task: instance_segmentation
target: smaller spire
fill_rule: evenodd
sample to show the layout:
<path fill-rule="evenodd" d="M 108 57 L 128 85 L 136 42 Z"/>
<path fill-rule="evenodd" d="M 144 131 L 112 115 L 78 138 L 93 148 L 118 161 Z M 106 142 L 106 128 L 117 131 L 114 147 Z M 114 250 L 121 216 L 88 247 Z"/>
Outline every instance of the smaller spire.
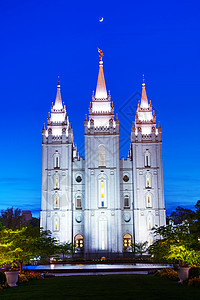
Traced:
<path fill-rule="evenodd" d="M 160 123 L 160 120 L 158 126 L 158 130 L 161 134 L 162 131 Z"/>
<path fill-rule="evenodd" d="M 148 101 L 146 92 L 145 85 L 144 75 L 143 73 L 143 78 L 142 89 L 141 104 L 141 108 L 148 108 Z"/>
<path fill-rule="evenodd" d="M 45 121 L 43 124 L 42 132 L 46 131 L 45 130 Z"/>

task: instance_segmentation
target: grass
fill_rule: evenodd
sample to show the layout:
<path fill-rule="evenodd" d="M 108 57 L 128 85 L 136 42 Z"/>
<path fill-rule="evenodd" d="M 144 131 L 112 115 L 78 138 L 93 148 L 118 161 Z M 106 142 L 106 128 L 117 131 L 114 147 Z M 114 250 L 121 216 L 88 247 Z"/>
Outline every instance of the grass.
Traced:
<path fill-rule="evenodd" d="M 168 280 L 148 275 L 100 275 L 98 276 L 83 276 L 61 277 L 57 277 L 41 280 L 34 280 L 28 283 L 21 284 L 20 286 L 12 288 L 8 288 L 0 291 L 0 299 L 38 299 L 84 299 L 104 299 L 135 299 L 139 300 L 146 299 L 150 300 L 155 299 L 162 300 L 166 299 L 168 300 L 179 299 L 183 300 L 188 299 L 200 299 L 200 290 L 196 288 L 184 286 Z"/>

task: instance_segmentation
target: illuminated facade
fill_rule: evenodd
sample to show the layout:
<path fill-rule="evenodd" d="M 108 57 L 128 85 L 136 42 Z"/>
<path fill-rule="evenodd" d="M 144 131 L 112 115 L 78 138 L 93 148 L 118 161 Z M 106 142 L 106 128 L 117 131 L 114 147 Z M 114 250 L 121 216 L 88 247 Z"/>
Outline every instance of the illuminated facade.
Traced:
<path fill-rule="evenodd" d="M 131 252 L 133 243 L 148 241 L 149 245 L 153 242 L 152 227 L 156 225 L 160 226 L 165 224 L 165 214 L 163 185 L 161 123 L 156 128 L 156 117 L 147 98 L 144 80 L 142 87 L 142 96 L 137 108 L 135 120 L 131 132 L 131 143 L 128 157 L 119 159 L 119 123 L 118 116 L 114 114 L 114 109 L 110 94 L 107 93 L 103 70 L 102 51 L 100 50 L 99 72 L 96 90 L 89 107 L 89 116 L 85 116 L 84 126 L 85 130 L 85 159 L 79 157 L 72 130 L 60 92 L 60 85 L 58 81 L 56 99 L 49 115 L 46 129 L 44 124 L 42 132 L 43 139 L 42 144 L 43 148 L 42 157 L 42 190 L 41 213 L 41 227 L 52 232 L 54 237 L 60 242 L 73 242 L 77 252 L 92 253 L 112 253 Z"/>

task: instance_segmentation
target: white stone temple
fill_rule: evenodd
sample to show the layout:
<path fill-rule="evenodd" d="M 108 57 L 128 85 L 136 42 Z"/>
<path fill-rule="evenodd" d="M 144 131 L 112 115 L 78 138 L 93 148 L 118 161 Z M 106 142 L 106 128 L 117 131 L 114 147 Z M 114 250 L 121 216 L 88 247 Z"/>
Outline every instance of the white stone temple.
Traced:
<path fill-rule="evenodd" d="M 74 244 L 77 253 L 81 252 L 87 255 L 92 254 L 93 256 L 98 254 L 131 252 L 133 243 L 148 241 L 149 246 L 153 241 L 152 227 L 165 225 L 166 220 L 165 213 L 163 182 L 162 149 L 161 127 L 159 123 L 157 128 L 155 112 L 152 108 L 152 104 L 148 100 L 143 78 L 141 101 L 139 101 L 134 122 L 131 130 L 130 149 L 127 159 L 119 158 L 119 122 L 118 115 L 114 113 L 113 103 L 110 95 L 107 91 L 104 77 L 102 56 L 103 52 L 99 50 L 100 55 L 99 70 L 96 92 L 92 96 L 92 101 L 89 107 L 89 115 L 85 117 L 84 125 L 85 129 L 85 158 L 79 157 L 72 130 L 64 103 L 61 98 L 60 84 L 58 80 L 56 99 L 49 114 L 46 128 L 44 123 L 42 134 L 42 189 L 41 212 L 41 227 L 45 230 L 50 230 L 59 243 L 70 242 Z M 83 117 L 78 116 L 77 121 Z"/>

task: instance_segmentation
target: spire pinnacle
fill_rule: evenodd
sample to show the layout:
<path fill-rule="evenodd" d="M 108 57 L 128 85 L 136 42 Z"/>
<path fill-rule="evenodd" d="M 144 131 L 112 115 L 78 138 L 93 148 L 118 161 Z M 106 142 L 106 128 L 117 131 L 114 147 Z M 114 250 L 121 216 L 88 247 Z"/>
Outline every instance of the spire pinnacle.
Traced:
<path fill-rule="evenodd" d="M 141 104 L 141 108 L 148 108 L 148 101 L 146 92 L 145 85 L 144 75 L 143 73 L 143 78 L 142 89 Z"/>
<path fill-rule="evenodd" d="M 60 89 L 60 80 L 58 75 L 57 91 L 55 103 L 54 108 L 58 110 L 59 110 L 63 108 L 61 96 Z"/>
<path fill-rule="evenodd" d="M 102 58 L 103 54 L 102 49 L 101 51 L 98 47 L 99 57 L 100 57 L 99 66 L 99 71 L 97 84 L 95 96 L 96 99 L 106 99 L 107 97 L 107 93 L 105 81 L 104 77 L 103 68 L 103 63 Z"/>

